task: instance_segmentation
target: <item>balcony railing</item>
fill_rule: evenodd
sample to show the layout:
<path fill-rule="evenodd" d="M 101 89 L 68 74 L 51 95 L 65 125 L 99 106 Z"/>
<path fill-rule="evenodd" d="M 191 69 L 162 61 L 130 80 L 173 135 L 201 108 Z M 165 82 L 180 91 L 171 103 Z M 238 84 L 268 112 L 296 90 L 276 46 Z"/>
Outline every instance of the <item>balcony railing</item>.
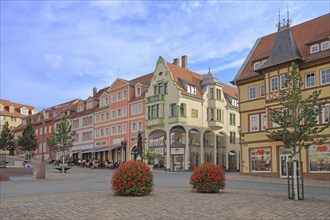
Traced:
<path fill-rule="evenodd" d="M 208 121 L 209 128 L 210 127 L 222 128 L 224 125 L 224 123 L 219 121 L 215 121 L 211 120 L 212 121 Z"/>
<path fill-rule="evenodd" d="M 146 104 L 160 101 L 164 101 L 164 94 L 158 94 L 153 96 L 147 97 L 146 103 L 148 103 Z"/>
<path fill-rule="evenodd" d="M 163 118 L 157 118 L 155 119 L 150 119 L 146 120 L 146 125 L 147 127 L 160 126 L 164 126 L 164 122 Z"/>
<path fill-rule="evenodd" d="M 172 123 L 179 123 L 186 124 L 187 122 L 187 118 L 183 116 L 171 116 L 169 117 L 169 121 L 170 125 Z"/>

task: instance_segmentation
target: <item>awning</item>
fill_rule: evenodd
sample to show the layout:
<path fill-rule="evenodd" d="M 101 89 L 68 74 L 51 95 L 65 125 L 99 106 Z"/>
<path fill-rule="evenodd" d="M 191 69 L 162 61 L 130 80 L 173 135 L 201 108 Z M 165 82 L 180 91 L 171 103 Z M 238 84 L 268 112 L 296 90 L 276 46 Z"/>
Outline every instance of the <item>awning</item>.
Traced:
<path fill-rule="evenodd" d="M 120 144 L 113 144 L 115 145 L 105 147 L 97 148 L 92 148 L 81 151 L 83 154 L 86 153 L 100 152 L 107 151 L 115 149 L 122 147 L 122 145 Z"/>
<path fill-rule="evenodd" d="M 78 153 L 84 151 L 80 149 L 74 149 L 76 150 L 72 150 L 71 153 Z"/>
<path fill-rule="evenodd" d="M 94 148 L 90 148 L 90 149 L 83 150 L 82 152 L 83 154 L 86 153 L 90 153 L 94 152 Z"/>

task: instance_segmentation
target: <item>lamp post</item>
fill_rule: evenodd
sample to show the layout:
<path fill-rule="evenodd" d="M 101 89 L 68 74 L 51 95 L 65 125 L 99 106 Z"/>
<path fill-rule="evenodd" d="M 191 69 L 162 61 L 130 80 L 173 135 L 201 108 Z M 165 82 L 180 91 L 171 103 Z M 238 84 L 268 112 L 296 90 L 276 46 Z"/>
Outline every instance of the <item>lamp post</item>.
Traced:
<path fill-rule="evenodd" d="M 42 124 L 42 147 L 41 151 L 42 157 L 42 162 L 44 162 L 44 146 L 45 130 L 45 108 L 42 112 L 43 119 Z"/>

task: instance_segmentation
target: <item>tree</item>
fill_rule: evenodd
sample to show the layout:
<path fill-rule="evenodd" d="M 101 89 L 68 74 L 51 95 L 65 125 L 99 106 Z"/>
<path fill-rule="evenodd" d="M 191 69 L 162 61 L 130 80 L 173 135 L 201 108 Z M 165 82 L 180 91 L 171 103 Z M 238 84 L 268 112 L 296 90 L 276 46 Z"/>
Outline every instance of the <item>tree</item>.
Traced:
<path fill-rule="evenodd" d="M 280 91 L 279 102 L 282 108 L 283 109 L 270 109 L 270 117 L 272 122 L 277 124 L 278 128 L 275 130 L 267 130 L 269 138 L 283 142 L 285 148 L 291 149 L 290 159 L 294 158 L 303 148 L 308 149 L 311 145 L 315 144 L 319 145 L 324 143 L 327 138 L 320 135 L 322 132 L 330 126 L 329 122 L 323 126 L 318 123 L 318 118 L 322 111 L 326 103 L 319 100 L 321 94 L 321 90 L 315 90 L 306 98 L 303 97 L 301 89 L 304 83 L 298 69 L 298 65 L 293 62 L 291 73 L 286 75 L 286 89 Z M 294 175 L 297 168 L 293 164 L 291 167 Z M 297 191 L 293 193 L 294 199 L 298 199 Z M 295 180 L 294 184 L 298 184 Z"/>
<path fill-rule="evenodd" d="M 12 131 L 11 131 L 9 127 L 9 123 L 6 121 L 1 132 L 0 141 L 0 149 L 6 151 L 8 150 L 12 156 L 14 154 L 15 144 L 14 139 L 14 135 Z"/>
<path fill-rule="evenodd" d="M 30 156 L 31 154 L 31 152 L 36 150 L 38 146 L 38 142 L 35 136 L 34 124 L 33 126 L 31 117 L 29 117 L 27 123 L 27 124 L 24 129 L 21 136 L 19 136 L 18 140 L 18 144 L 20 149 L 26 152 L 27 150 L 29 153 Z M 30 157 L 29 158 L 30 160 Z"/>
<path fill-rule="evenodd" d="M 65 157 L 66 152 L 71 149 L 75 140 L 76 131 L 72 131 L 72 126 L 68 120 L 67 119 L 66 115 L 63 115 L 59 124 L 56 128 L 51 137 L 47 138 L 47 143 L 51 150 L 57 152 L 61 152 L 62 154 L 63 159 L 62 157 L 63 164 L 62 168 L 63 168 L 62 172 L 64 173 L 64 169 Z"/>

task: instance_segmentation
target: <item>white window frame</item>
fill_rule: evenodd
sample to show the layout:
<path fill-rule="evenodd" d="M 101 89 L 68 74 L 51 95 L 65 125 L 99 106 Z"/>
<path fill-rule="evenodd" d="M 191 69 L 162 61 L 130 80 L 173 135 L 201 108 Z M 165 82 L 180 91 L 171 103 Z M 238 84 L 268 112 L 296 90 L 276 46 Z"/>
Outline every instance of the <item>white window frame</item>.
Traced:
<path fill-rule="evenodd" d="M 127 97 L 127 90 L 123 90 L 123 99 L 126 99 Z"/>
<path fill-rule="evenodd" d="M 267 129 L 267 115 L 268 114 L 265 113 L 261 114 L 261 126 L 260 130 L 263 131 Z"/>
<path fill-rule="evenodd" d="M 322 123 L 324 124 L 329 122 L 330 120 L 330 104 L 326 104 L 323 109 L 322 112 Z M 326 113 L 328 113 L 327 117 L 326 118 Z M 327 107 L 327 111 L 326 109 Z"/>
<path fill-rule="evenodd" d="M 122 109 L 122 116 L 127 116 L 127 107 L 125 105 Z"/>
<path fill-rule="evenodd" d="M 328 69 L 324 69 L 320 70 L 320 83 L 321 85 L 325 85 L 330 84 L 330 72 L 330 68 L 326 68 Z M 324 83 L 322 78 L 323 72 L 325 75 L 328 71 L 328 77 L 327 77 L 329 80 L 329 81 Z"/>
<path fill-rule="evenodd" d="M 260 130 L 260 125 L 259 127 L 260 123 L 260 119 L 259 114 L 254 114 L 256 115 L 251 115 L 249 116 L 250 126 L 249 131 L 252 132 L 256 132 Z M 252 122 L 256 119 L 257 121 L 257 125 L 256 129 L 253 129 Z"/>
<path fill-rule="evenodd" d="M 118 91 L 117 94 L 117 99 L 118 101 L 122 99 L 121 92 L 122 91 Z"/>
<path fill-rule="evenodd" d="M 278 80 L 279 82 L 278 76 L 274 76 L 276 77 L 271 77 L 270 80 L 270 84 L 271 92 L 278 91 L 279 87 L 279 83 Z M 275 80 L 276 78 L 276 83 L 277 84 L 273 84 L 273 80 Z M 275 86 L 276 85 L 277 88 L 273 88 L 273 86 Z"/>
<path fill-rule="evenodd" d="M 260 97 L 265 97 L 266 91 L 266 89 L 265 84 L 260 84 L 259 87 L 259 93 Z M 261 87 L 263 86 L 264 88 L 264 94 L 262 95 L 261 91 L 262 91 Z"/>
<path fill-rule="evenodd" d="M 132 122 L 131 127 L 132 125 L 131 130 L 132 132 L 136 132 L 137 130 L 137 123 L 136 122 Z"/>
<path fill-rule="evenodd" d="M 137 126 L 138 130 L 138 131 L 142 131 L 142 122 L 140 122 L 142 121 L 138 122 Z"/>
<path fill-rule="evenodd" d="M 287 88 L 287 87 L 286 83 L 287 85 L 286 78 L 286 74 L 282 74 L 284 75 L 280 75 L 280 89 L 283 90 Z M 283 79 L 284 77 L 284 81 L 283 83 Z M 282 84 L 285 83 L 285 85 Z"/>
<path fill-rule="evenodd" d="M 305 88 L 311 88 L 316 86 L 316 74 L 313 72 L 309 73 L 306 73 L 305 76 Z M 308 78 L 307 78 L 310 74 L 310 76 L 313 75 L 314 79 L 313 80 L 314 84 L 312 85 L 308 85 Z"/>
<path fill-rule="evenodd" d="M 93 108 L 93 102 L 88 102 L 87 105 L 87 109 L 89 109 Z"/>
<path fill-rule="evenodd" d="M 311 45 L 310 48 L 310 54 L 316 53 L 320 51 L 320 47 L 319 44 L 313 44 L 315 45 Z M 314 50 L 315 48 L 315 52 Z"/>
<path fill-rule="evenodd" d="M 142 113 L 142 103 L 138 103 L 137 106 L 137 113 Z"/>
<path fill-rule="evenodd" d="M 136 97 L 140 97 L 141 95 L 141 87 L 136 87 Z"/>
<path fill-rule="evenodd" d="M 249 94 L 248 92 L 249 96 L 249 100 L 252 100 L 257 98 L 257 95 L 256 86 L 253 86 L 248 88 L 249 90 Z M 255 90 L 254 95 L 255 93 L 255 97 L 251 97 L 252 91 L 251 93 L 251 89 L 254 89 Z"/>
<path fill-rule="evenodd" d="M 330 41 L 328 40 L 329 41 L 325 41 L 321 43 L 321 51 L 325 50 L 330 49 Z M 324 46 L 327 46 L 325 49 Z"/>
<path fill-rule="evenodd" d="M 264 62 L 267 62 L 267 59 L 266 59 L 261 62 L 261 66 L 262 66 L 266 63 Z"/>
<path fill-rule="evenodd" d="M 133 104 L 132 107 L 132 114 L 137 114 L 137 108 L 136 104 Z"/>
<path fill-rule="evenodd" d="M 253 66 L 254 66 L 254 70 L 255 70 L 261 67 L 261 63 L 259 62 L 255 62 Z"/>

